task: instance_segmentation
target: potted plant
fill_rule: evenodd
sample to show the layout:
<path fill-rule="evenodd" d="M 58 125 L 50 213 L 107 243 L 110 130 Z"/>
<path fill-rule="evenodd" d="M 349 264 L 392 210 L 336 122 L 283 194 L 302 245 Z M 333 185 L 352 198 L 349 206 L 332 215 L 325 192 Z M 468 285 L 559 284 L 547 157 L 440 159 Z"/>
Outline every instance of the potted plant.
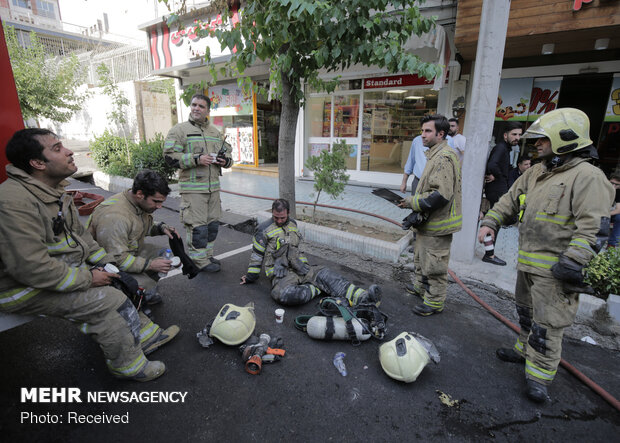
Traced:
<path fill-rule="evenodd" d="M 610 294 L 620 295 L 620 248 L 608 248 L 591 260 L 586 269 L 585 280 L 595 291 L 595 295 L 606 300 Z"/>

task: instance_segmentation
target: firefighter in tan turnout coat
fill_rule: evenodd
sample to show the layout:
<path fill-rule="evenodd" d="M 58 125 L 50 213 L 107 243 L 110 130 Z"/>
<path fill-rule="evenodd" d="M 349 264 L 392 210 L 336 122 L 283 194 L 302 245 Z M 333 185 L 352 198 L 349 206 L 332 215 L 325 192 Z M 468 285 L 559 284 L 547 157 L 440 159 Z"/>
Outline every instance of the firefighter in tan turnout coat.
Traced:
<path fill-rule="evenodd" d="M 72 152 L 63 146 L 55 134 L 48 130 L 34 128 L 17 131 L 6 146 L 7 157 L 12 164 L 7 166 L 8 179 L 0 185 L 0 311 L 29 315 L 43 315 L 62 318 L 74 323 L 84 334 L 88 334 L 100 345 L 111 373 L 117 377 L 140 381 L 149 381 L 162 375 L 166 371 L 163 362 L 146 360 L 145 354 L 153 351 L 176 335 L 179 327 L 173 326 L 164 331 L 142 314 L 137 312 L 130 300 L 120 291 L 110 286 L 111 280 L 119 275 L 106 272 L 99 266 L 114 260 L 93 239 L 80 222 L 71 196 L 65 192 L 66 178 L 76 171 Z"/>
<path fill-rule="evenodd" d="M 519 216 L 519 249 L 515 295 L 521 332 L 513 348 L 499 348 L 496 354 L 502 361 L 525 363 L 526 396 L 537 403 L 548 400 L 547 387 L 554 380 L 561 357 L 563 330 L 572 324 L 577 312 L 579 292 L 584 288 L 583 269 L 600 250 L 609 234 L 610 210 L 614 200 L 614 192 L 602 171 L 589 162 L 596 152 L 589 137 L 589 119 L 582 111 L 570 108 L 562 108 L 548 113 L 537 120 L 524 134 L 524 138 L 535 138 L 538 155 L 543 161 L 527 170 L 485 216 L 481 223 L 478 239 L 481 243 L 487 234 L 495 235 L 499 227 Z"/>

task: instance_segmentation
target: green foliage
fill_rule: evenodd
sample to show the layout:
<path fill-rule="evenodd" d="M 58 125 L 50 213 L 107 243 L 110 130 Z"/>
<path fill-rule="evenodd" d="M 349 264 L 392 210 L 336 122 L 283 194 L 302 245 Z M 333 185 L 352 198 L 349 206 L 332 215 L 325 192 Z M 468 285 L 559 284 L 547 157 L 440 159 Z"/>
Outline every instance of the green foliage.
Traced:
<path fill-rule="evenodd" d="M 137 144 L 122 137 L 116 136 L 107 131 L 102 135 L 90 143 L 90 149 L 95 162 L 101 170 L 109 174 L 122 176 L 132 178 L 142 169 L 150 169 L 156 171 L 169 180 L 174 176 L 176 170 L 165 163 L 162 153 L 163 149 L 164 138 L 161 134 L 157 134 L 155 139 Z M 131 161 L 129 161 L 126 153 L 129 149 Z"/>
<path fill-rule="evenodd" d="M 349 180 L 349 176 L 346 172 L 346 159 L 353 149 L 342 140 L 338 143 L 334 143 L 331 152 L 327 150 L 323 150 L 319 155 L 308 158 L 305 164 L 306 168 L 314 173 L 314 188 L 317 194 L 314 204 L 313 213 L 313 222 L 315 218 L 316 206 L 318 202 L 320 194 L 324 191 L 333 198 L 337 198 L 344 190 L 345 186 Z"/>
<path fill-rule="evenodd" d="M 611 293 L 616 294 L 620 294 L 620 248 L 609 248 L 597 255 L 588 265 L 586 269 L 586 275 L 585 280 L 595 291 L 598 295 L 605 298 Z"/>
<path fill-rule="evenodd" d="M 45 117 L 57 122 L 68 122 L 76 111 L 80 110 L 89 93 L 78 93 L 78 88 L 83 82 L 84 76 L 77 57 L 73 54 L 66 57 L 51 57 L 34 32 L 30 33 L 30 45 L 25 48 L 20 45 L 14 28 L 10 26 L 5 26 L 5 37 L 22 113 L 24 119 Z"/>
<path fill-rule="evenodd" d="M 111 77 L 109 68 L 105 64 L 101 63 L 96 69 L 99 77 L 100 85 L 103 89 L 104 94 L 111 98 L 113 106 L 113 110 L 107 113 L 108 122 L 116 126 L 125 133 L 125 126 L 127 122 L 127 117 L 128 113 L 127 108 L 130 102 Z"/>

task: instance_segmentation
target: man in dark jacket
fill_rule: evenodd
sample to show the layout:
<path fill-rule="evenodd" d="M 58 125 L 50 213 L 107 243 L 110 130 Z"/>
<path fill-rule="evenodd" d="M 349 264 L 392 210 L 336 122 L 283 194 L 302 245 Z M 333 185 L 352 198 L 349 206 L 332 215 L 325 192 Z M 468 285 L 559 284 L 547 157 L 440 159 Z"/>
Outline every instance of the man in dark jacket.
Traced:
<path fill-rule="evenodd" d="M 487 162 L 484 191 L 486 198 L 489 202 L 491 207 L 509 190 L 508 177 L 510 170 L 510 154 L 512 147 L 518 144 L 522 134 L 522 125 L 518 122 L 508 122 L 502 133 L 503 139 L 494 146 L 491 151 Z M 485 243 L 485 254 L 482 261 L 497 265 L 503 266 L 507 263 L 495 256 L 494 251 L 495 239 L 492 244 Z"/>

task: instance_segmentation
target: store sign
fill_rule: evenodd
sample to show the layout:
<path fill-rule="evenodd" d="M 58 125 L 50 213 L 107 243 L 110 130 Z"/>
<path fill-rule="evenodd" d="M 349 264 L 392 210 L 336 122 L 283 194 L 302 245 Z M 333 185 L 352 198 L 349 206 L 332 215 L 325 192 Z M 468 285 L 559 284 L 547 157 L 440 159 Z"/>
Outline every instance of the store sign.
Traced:
<path fill-rule="evenodd" d="M 606 122 L 620 122 L 620 77 L 614 77 L 611 90 L 610 96 L 608 102 L 604 120 Z"/>
<path fill-rule="evenodd" d="M 570 0 L 573 1 L 573 10 L 576 11 L 580 10 L 583 4 L 591 3 L 594 1 L 592 0 Z"/>
<path fill-rule="evenodd" d="M 208 46 L 212 58 L 231 53 L 227 49 L 222 50 L 221 45 L 215 37 L 201 36 L 200 30 L 214 29 L 222 24 L 222 17 L 218 14 L 212 21 L 205 18 L 206 22 L 201 25 L 195 20 L 185 22 L 181 30 L 171 29 L 163 22 L 148 28 L 147 32 L 149 40 L 149 49 L 155 73 L 160 70 L 174 67 L 186 64 L 195 59 L 204 56 Z M 239 12 L 235 10 L 231 20 L 233 24 L 239 21 Z"/>
<path fill-rule="evenodd" d="M 426 79 L 426 78 L 415 75 L 402 75 L 398 76 L 392 76 L 372 78 L 364 79 L 364 89 L 368 89 L 389 88 L 410 86 L 423 85 L 431 85 L 434 83 Z"/>
<path fill-rule="evenodd" d="M 252 115 L 252 96 L 244 94 L 242 89 L 235 84 L 213 86 L 209 88 L 208 95 L 211 101 L 211 107 L 210 116 L 217 116 Z"/>

